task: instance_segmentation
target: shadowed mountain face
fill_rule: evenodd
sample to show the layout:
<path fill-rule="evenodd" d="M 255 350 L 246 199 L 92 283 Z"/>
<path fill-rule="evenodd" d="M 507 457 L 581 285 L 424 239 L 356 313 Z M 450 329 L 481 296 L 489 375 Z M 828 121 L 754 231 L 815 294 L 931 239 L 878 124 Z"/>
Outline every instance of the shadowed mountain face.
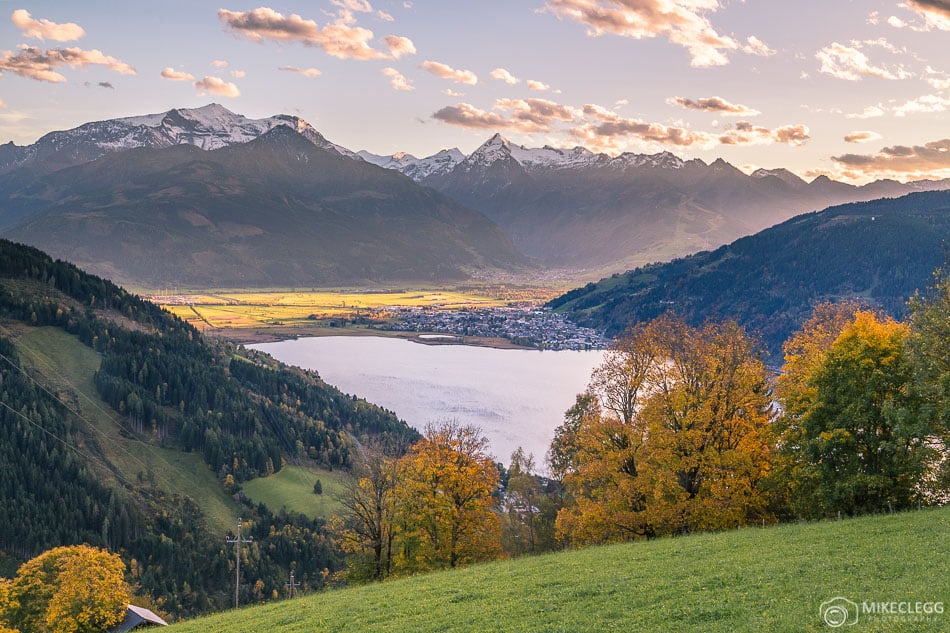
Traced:
<path fill-rule="evenodd" d="M 860 188 L 821 177 L 809 184 L 785 169 L 759 170 L 748 176 L 721 159 L 709 164 L 697 159 L 685 161 L 668 152 L 652 155 L 626 153 L 615 158 L 583 149 L 525 148 L 496 135 L 467 157 L 445 151 L 426 159 L 363 156 L 383 166 L 400 171 L 470 207 L 480 210 L 509 232 L 520 250 L 548 266 L 595 270 L 619 270 L 715 247 L 782 221 L 794 215 L 846 202 L 861 201 L 925 190 L 950 188 L 950 181 L 903 184 L 884 180 Z"/>
<path fill-rule="evenodd" d="M 950 232 L 950 191 L 911 194 L 901 198 L 843 205 L 798 217 L 710 252 L 704 252 L 664 264 L 654 264 L 601 280 L 563 295 L 548 304 L 583 324 L 618 334 L 631 324 L 647 321 L 671 309 L 697 326 L 707 320 L 733 319 L 761 338 L 769 351 L 778 359 L 782 343 L 804 322 L 816 302 L 855 299 L 899 316 L 905 309 L 908 298 L 931 283 L 933 271 L 945 263 Z"/>
<path fill-rule="evenodd" d="M 439 281 L 466 278 L 474 270 L 518 268 L 527 264 L 503 231 L 485 217 L 397 173 L 343 156 L 332 148 L 322 148 L 289 127 L 280 124 L 249 143 L 226 145 L 209 152 L 187 143 L 158 149 L 142 148 L 107 154 L 93 161 L 39 175 L 18 170 L 0 178 L 0 201 L 7 213 L 22 220 L 3 235 L 36 246 L 113 280 L 154 287 L 173 285 L 209 287 L 319 285 L 399 280 Z"/>

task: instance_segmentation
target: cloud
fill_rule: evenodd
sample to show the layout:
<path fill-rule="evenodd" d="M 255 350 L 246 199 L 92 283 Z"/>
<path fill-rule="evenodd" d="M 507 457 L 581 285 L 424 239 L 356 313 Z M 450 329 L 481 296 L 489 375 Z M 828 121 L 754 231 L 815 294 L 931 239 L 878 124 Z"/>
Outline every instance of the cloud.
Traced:
<path fill-rule="evenodd" d="M 870 142 L 882 139 L 884 137 L 875 131 L 854 131 L 844 136 L 844 141 L 850 143 L 863 143 Z"/>
<path fill-rule="evenodd" d="M 519 83 L 520 79 L 511 74 L 509 71 L 503 68 L 495 68 L 490 74 L 490 78 L 505 82 L 506 84 L 513 85 Z"/>
<path fill-rule="evenodd" d="M 386 44 L 392 58 L 397 59 L 404 55 L 413 55 L 417 52 L 413 42 L 409 38 L 400 36 L 391 35 L 384 38 Z"/>
<path fill-rule="evenodd" d="M 850 47 L 835 42 L 817 51 L 815 56 L 821 63 L 820 72 L 843 80 L 858 81 L 866 77 L 873 77 L 890 80 L 905 79 L 913 75 L 901 66 L 893 70 L 880 66 L 873 66 L 865 54 L 856 48 Z"/>
<path fill-rule="evenodd" d="M 456 98 L 464 96 L 464 93 L 458 92 L 450 88 L 445 88 L 447 89 L 443 90 L 443 94 L 445 94 L 450 97 Z"/>
<path fill-rule="evenodd" d="M 456 83 L 462 83 L 472 85 L 477 84 L 478 80 L 477 76 L 474 72 L 467 70 L 455 69 L 445 64 L 438 62 L 427 60 L 421 63 L 419 67 L 438 77 L 451 80 Z"/>
<path fill-rule="evenodd" d="M 851 113 L 846 115 L 846 118 L 851 119 L 863 119 L 880 117 L 885 114 L 885 110 L 880 105 L 866 106 L 861 113 Z"/>
<path fill-rule="evenodd" d="M 950 31 L 950 1 L 946 0 L 906 0 L 906 7 L 916 12 L 924 17 L 928 28 L 935 28 Z"/>
<path fill-rule="evenodd" d="M 307 77 L 315 77 L 320 75 L 323 73 L 319 69 L 313 68 L 306 68 L 306 69 L 295 66 L 283 66 L 278 68 L 278 70 L 300 74 Z"/>
<path fill-rule="evenodd" d="M 718 142 L 724 145 L 753 145 L 779 143 L 794 146 L 804 145 L 810 137 L 808 127 L 804 125 L 790 125 L 772 129 L 760 126 L 756 126 L 744 121 L 739 121 L 733 129 L 720 136 Z"/>
<path fill-rule="evenodd" d="M 742 47 L 742 51 L 748 54 L 765 57 L 775 55 L 777 51 L 771 48 L 755 36 L 749 36 L 746 40 L 746 44 Z"/>
<path fill-rule="evenodd" d="M 218 69 L 223 69 L 229 67 L 229 62 L 225 60 L 214 60 L 213 60 L 210 65 Z"/>
<path fill-rule="evenodd" d="M 848 154 L 832 157 L 838 169 L 847 177 L 855 179 L 864 178 L 893 178 L 910 179 L 950 177 L 950 138 L 910 147 L 906 146 L 885 147 L 875 154 L 862 155 L 858 154 Z"/>
<path fill-rule="evenodd" d="M 667 100 L 667 103 L 671 105 L 677 105 L 687 109 L 719 113 L 728 116 L 754 116 L 760 114 L 760 112 L 743 105 L 732 103 L 718 96 L 702 98 L 694 100 L 683 97 L 673 97 Z"/>
<path fill-rule="evenodd" d="M 529 90 L 538 91 L 545 91 L 550 89 L 550 85 L 544 83 L 540 81 L 528 79 L 526 83 Z"/>
<path fill-rule="evenodd" d="M 29 12 L 24 9 L 17 9 L 12 13 L 11 20 L 16 27 L 22 30 L 24 37 L 46 40 L 51 40 L 63 42 L 77 40 L 85 35 L 84 29 L 75 23 L 58 24 L 45 19 L 33 19 Z"/>
<path fill-rule="evenodd" d="M 913 100 L 907 101 L 902 105 L 894 108 L 894 114 L 898 117 L 903 117 L 909 114 L 943 112 L 950 109 L 950 99 L 939 95 L 924 95 Z"/>
<path fill-rule="evenodd" d="M 161 77 L 173 81 L 194 81 L 195 77 L 191 74 L 186 72 L 176 70 L 171 67 L 166 67 L 161 72 Z"/>
<path fill-rule="evenodd" d="M 442 108 L 431 116 L 436 119 L 449 124 L 472 129 L 510 130 L 526 133 L 548 132 L 556 122 L 571 122 L 581 113 L 576 109 L 543 99 L 500 99 L 495 102 L 495 109 L 510 112 L 507 117 L 495 112 L 482 110 L 465 102 Z"/>
<path fill-rule="evenodd" d="M 479 109 L 472 105 L 464 102 L 455 105 L 443 107 L 432 115 L 432 118 L 449 124 L 471 129 L 506 129 L 511 126 L 510 122 L 504 117 L 499 114 Z"/>
<path fill-rule="evenodd" d="M 196 89 L 213 94 L 226 97 L 233 98 L 240 96 L 240 91 L 234 83 L 228 82 L 218 77 L 206 76 L 200 81 L 193 82 Z"/>
<path fill-rule="evenodd" d="M 102 88 L 114 90 L 115 89 L 114 85 L 109 82 L 105 81 L 107 82 L 98 82 L 98 86 Z"/>
<path fill-rule="evenodd" d="M 717 33 L 706 15 L 719 9 L 721 5 L 718 0 L 546 0 L 546 8 L 560 19 L 569 19 L 587 25 L 590 37 L 611 34 L 638 39 L 665 37 L 672 43 L 686 48 L 690 54 L 692 67 L 704 67 L 724 65 L 729 63 L 725 51 L 740 49 L 739 43 L 731 37 Z"/>
<path fill-rule="evenodd" d="M 229 74 L 234 78 L 242 78 L 246 77 L 246 71 L 242 70 L 232 70 Z"/>
<path fill-rule="evenodd" d="M 411 91 L 415 89 L 411 82 L 407 78 L 394 68 L 387 67 L 382 69 L 383 74 L 390 78 L 391 87 L 395 90 L 400 91 Z"/>
<path fill-rule="evenodd" d="M 0 108 L 5 109 L 9 108 L 8 107 L 6 103 L 1 99 L 0 100 Z"/>
<path fill-rule="evenodd" d="M 595 121 L 571 129 L 570 134 L 592 150 L 618 150 L 623 142 L 630 139 L 642 142 L 685 147 L 696 145 L 708 147 L 715 143 L 715 137 L 702 132 L 694 132 L 685 128 L 646 122 L 641 120 L 624 118 L 610 110 L 594 104 L 588 104 L 583 107 L 583 114 Z"/>
<path fill-rule="evenodd" d="M 9 71 L 23 77 L 55 83 L 66 81 L 66 77 L 53 69 L 68 65 L 73 68 L 79 67 L 83 68 L 92 65 L 99 65 L 121 74 L 136 74 L 135 69 L 113 57 L 105 55 L 97 49 L 85 50 L 75 47 L 60 49 L 48 49 L 44 50 L 22 44 L 15 55 L 12 51 L 4 51 L 0 57 L 0 71 Z"/>
<path fill-rule="evenodd" d="M 259 43 L 269 40 L 281 42 L 297 42 L 307 46 L 320 47 L 326 54 L 342 59 L 370 60 L 375 59 L 392 59 L 397 53 L 387 54 L 373 48 L 369 43 L 375 36 L 371 30 L 351 25 L 353 15 L 344 8 L 336 22 L 328 24 L 321 29 L 315 21 L 293 14 L 286 16 L 268 7 L 260 7 L 251 11 L 237 12 L 219 8 L 218 16 L 227 29 L 238 35 Z M 409 52 L 408 47 L 412 44 L 408 39 L 391 36 L 400 55 Z"/>

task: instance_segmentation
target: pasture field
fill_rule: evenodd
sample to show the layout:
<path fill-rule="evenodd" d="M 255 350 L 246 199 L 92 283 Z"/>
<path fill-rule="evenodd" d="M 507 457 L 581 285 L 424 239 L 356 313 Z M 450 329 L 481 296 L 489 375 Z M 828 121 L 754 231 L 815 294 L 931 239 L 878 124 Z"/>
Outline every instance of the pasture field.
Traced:
<path fill-rule="evenodd" d="M 498 285 L 487 285 L 440 289 L 401 289 L 385 291 L 320 290 L 229 291 L 174 295 L 152 293 L 148 298 L 201 330 L 234 330 L 258 328 L 305 328 L 336 327 L 344 322 L 360 324 L 382 324 L 391 320 L 399 308 L 427 308 L 437 310 L 451 310 L 500 307 L 526 302 L 541 303 L 562 293 L 561 287 L 529 287 Z"/>
<path fill-rule="evenodd" d="M 168 633 L 268 633 L 331 632 L 414 633 L 454 632 L 599 633 L 606 631 L 639 631 L 681 633 L 831 632 L 839 629 L 857 633 L 950 631 L 950 577 L 946 555 L 950 547 L 950 507 L 901 514 L 731 531 L 601 547 L 498 562 L 312 595 L 223 613 L 174 625 Z M 846 611 L 889 602 L 916 605 L 931 612 L 920 616 Z M 849 623 L 841 629 L 828 626 L 821 609 L 832 619 L 843 612 L 828 612 L 828 606 L 841 605 Z"/>
<path fill-rule="evenodd" d="M 282 508 L 314 518 L 328 519 L 342 507 L 336 498 L 344 492 L 344 479 L 347 475 L 341 471 L 330 471 L 311 465 L 302 466 L 285 465 L 280 471 L 267 477 L 257 478 L 243 483 L 242 487 L 246 495 L 255 503 L 263 502 L 270 510 L 276 512 Z M 319 495 L 314 493 L 313 488 L 318 479 L 321 483 L 323 492 Z"/>

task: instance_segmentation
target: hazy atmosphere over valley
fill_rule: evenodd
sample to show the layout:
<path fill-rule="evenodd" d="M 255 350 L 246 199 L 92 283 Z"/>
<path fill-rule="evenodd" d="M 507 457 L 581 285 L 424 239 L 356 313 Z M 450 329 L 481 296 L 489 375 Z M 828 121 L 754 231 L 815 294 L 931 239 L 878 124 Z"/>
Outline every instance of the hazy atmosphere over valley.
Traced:
<path fill-rule="evenodd" d="M 950 0 L 398 0 L 71 2 L 0 2 L 0 633 L 117 633 L 166 625 L 177 633 L 518 631 L 728 633 L 771 631 L 947 631 L 950 623 L 950 162 Z"/>

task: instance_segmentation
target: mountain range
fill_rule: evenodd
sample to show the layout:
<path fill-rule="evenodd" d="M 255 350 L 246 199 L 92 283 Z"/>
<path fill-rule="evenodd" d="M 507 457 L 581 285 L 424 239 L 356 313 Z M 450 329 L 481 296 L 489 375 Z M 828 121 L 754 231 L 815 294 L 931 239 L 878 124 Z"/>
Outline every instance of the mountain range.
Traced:
<path fill-rule="evenodd" d="M 205 107 L 88 123 L 71 130 L 51 132 L 29 146 L 0 145 L 0 234 L 26 242 L 120 282 L 151 287 L 174 285 L 197 287 L 367 284 L 400 281 L 440 281 L 532 270 L 567 269 L 571 278 L 588 279 L 716 247 L 802 213 L 842 203 L 950 187 L 950 181 L 924 181 L 904 184 L 885 180 L 858 187 L 820 177 L 808 183 L 786 169 L 758 170 L 748 175 L 724 161 L 684 160 L 670 153 L 609 155 L 582 148 L 527 148 L 495 134 L 468 156 L 452 148 L 421 159 L 406 153 L 383 156 L 335 145 L 299 117 L 284 114 L 253 120 L 212 103 Z"/>
<path fill-rule="evenodd" d="M 394 171 L 381 169 L 330 143 L 299 119 L 281 116 L 252 121 L 213 105 L 195 110 L 174 110 L 166 114 L 96 123 L 42 137 L 35 145 L 8 152 L 7 172 L 0 177 L 3 234 L 80 265 L 93 272 L 127 284 L 155 287 L 270 287 L 294 285 L 324 286 L 409 280 L 433 282 L 466 279 L 475 271 L 520 269 L 528 264 L 505 233 L 486 217 Z"/>
<path fill-rule="evenodd" d="M 648 321 L 671 310 L 696 326 L 711 321 L 735 320 L 761 340 L 774 359 L 781 359 L 781 345 L 808 317 L 816 302 L 852 300 L 900 318 L 906 311 L 908 299 L 917 291 L 925 292 L 933 280 L 934 270 L 944 265 L 950 236 L 950 191 L 913 193 L 900 198 L 842 205 L 803 215 L 711 251 L 702 252 L 666 263 L 648 265 L 586 285 L 551 301 L 548 305 L 576 321 L 617 336 L 632 324 Z"/>
<path fill-rule="evenodd" d="M 836 204 L 903 195 L 912 192 L 950 188 L 950 180 L 907 183 L 883 180 L 858 187 L 820 176 L 809 183 L 786 169 L 758 170 L 748 175 L 720 158 L 709 164 L 699 159 L 684 160 L 668 152 L 649 155 L 630 153 L 613 156 L 584 149 L 526 148 L 495 134 L 466 158 L 457 150 L 444 150 L 423 160 L 404 154 L 377 156 L 361 151 L 358 156 L 387 168 L 395 169 L 487 215 L 510 233 L 516 245 L 527 255 L 540 261 L 544 266 L 612 272 L 715 247 L 798 215 Z"/>

